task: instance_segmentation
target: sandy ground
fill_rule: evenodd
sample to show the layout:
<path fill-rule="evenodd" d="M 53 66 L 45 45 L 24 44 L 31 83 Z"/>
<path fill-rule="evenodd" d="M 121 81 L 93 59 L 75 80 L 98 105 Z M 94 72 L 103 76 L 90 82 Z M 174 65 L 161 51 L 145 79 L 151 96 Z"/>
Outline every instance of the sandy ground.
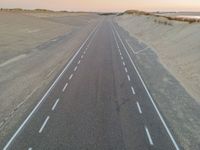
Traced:
<path fill-rule="evenodd" d="M 57 13 L 16 13 L 0 12 L 0 79 L 0 143 L 13 127 L 17 126 L 24 117 L 25 112 L 29 112 L 34 105 L 33 104 L 37 103 L 38 99 L 48 86 L 70 57 L 79 47 L 91 30 L 92 30 L 99 20 L 99 16 L 95 14 Z"/>
<path fill-rule="evenodd" d="M 123 15 L 116 17 L 117 24 L 130 34 L 131 37 L 137 39 L 139 45 L 145 42 L 146 47 L 142 47 L 147 51 L 142 51 L 141 54 L 136 55 L 136 59 L 138 60 L 138 65 L 154 97 L 165 117 L 166 117 L 178 138 L 182 146 L 187 150 L 198 150 L 200 147 L 199 142 L 200 144 L 200 110 L 199 112 L 200 104 L 200 91 L 200 45 L 199 41 L 200 37 L 200 24 L 196 23 L 191 24 L 182 22 L 170 21 L 162 17 L 144 16 Z M 134 45 L 130 39 L 130 43 L 134 50 Z M 160 67 L 159 63 L 162 64 Z M 162 68 L 163 65 L 165 69 Z"/>
<path fill-rule="evenodd" d="M 125 15 L 118 18 L 119 24 L 127 30 L 134 36 L 138 37 L 146 42 L 155 49 L 161 61 L 169 70 L 180 82 L 193 97 L 200 103 L 200 49 L 199 51 L 200 45 L 200 41 L 199 43 L 200 36 L 199 32 L 200 24 L 190 24 L 181 22 L 169 21 L 170 25 L 165 25 L 161 23 L 160 24 L 154 21 L 156 20 L 167 21 L 163 18 L 159 18 L 148 16 L 131 16 Z"/>

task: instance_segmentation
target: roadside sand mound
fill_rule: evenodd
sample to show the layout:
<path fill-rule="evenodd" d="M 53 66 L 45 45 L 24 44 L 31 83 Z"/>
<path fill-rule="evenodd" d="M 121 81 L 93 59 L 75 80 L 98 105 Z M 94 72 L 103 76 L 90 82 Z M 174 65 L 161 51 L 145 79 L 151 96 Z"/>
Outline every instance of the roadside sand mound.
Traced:
<path fill-rule="evenodd" d="M 68 25 L 65 25 L 58 23 L 40 19 L 35 17 L 27 16 L 21 13 L 0 13 L 0 35 L 1 33 L 0 40 L 0 64 L 14 57 L 25 53 L 29 53 L 32 48 L 36 47 L 36 46 L 62 34 L 69 32 L 72 28 Z"/>
<path fill-rule="evenodd" d="M 180 82 L 185 88 L 196 100 L 196 101 L 200 103 L 200 49 L 199 51 L 200 45 L 199 41 L 200 37 L 200 23 L 194 23 L 190 24 L 186 22 L 172 21 L 167 19 L 163 17 L 147 16 L 143 15 L 140 16 L 136 15 L 122 15 L 117 18 L 117 22 L 126 30 L 132 35 L 138 37 L 146 42 L 155 48 L 155 52 L 158 54 L 159 58 L 162 63 Z"/>
<path fill-rule="evenodd" d="M 43 18 L 57 23 L 65 24 L 63 25 L 69 25 L 73 26 L 80 27 L 89 23 L 95 19 L 96 17 L 97 19 L 97 14 L 93 13 L 89 14 L 90 13 L 58 13 L 58 15 L 56 16 L 47 16 Z"/>

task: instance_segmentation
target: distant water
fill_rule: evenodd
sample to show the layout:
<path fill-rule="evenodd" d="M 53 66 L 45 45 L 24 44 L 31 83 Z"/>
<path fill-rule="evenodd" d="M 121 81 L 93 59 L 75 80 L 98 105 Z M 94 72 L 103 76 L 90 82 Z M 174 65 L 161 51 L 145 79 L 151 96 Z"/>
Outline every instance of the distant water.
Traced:
<path fill-rule="evenodd" d="M 182 15 L 180 16 L 176 16 L 182 18 L 187 18 L 200 19 L 200 16 L 192 16 L 186 15 Z"/>

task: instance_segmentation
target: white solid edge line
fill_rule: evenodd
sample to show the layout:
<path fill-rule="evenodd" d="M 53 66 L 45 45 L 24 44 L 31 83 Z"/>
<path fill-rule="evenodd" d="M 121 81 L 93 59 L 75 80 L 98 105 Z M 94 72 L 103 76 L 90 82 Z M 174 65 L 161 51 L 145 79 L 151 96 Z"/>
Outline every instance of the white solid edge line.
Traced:
<path fill-rule="evenodd" d="M 71 80 L 73 76 L 73 74 L 71 74 L 69 78 L 69 80 Z"/>
<path fill-rule="evenodd" d="M 139 113 L 142 114 L 142 112 L 139 102 L 136 102 L 138 109 Z"/>
<path fill-rule="evenodd" d="M 135 95 L 135 91 L 132 85 L 131 88 L 133 95 Z"/>
<path fill-rule="evenodd" d="M 43 133 L 42 132 L 46 125 L 50 117 L 48 116 L 47 116 L 41 127 L 39 131 L 39 133 Z"/>
<path fill-rule="evenodd" d="M 153 146 L 154 144 L 152 140 L 151 136 L 147 127 L 145 125 L 145 130 L 150 144 L 151 145 Z"/>
<path fill-rule="evenodd" d="M 114 35 L 114 39 L 116 43 L 118 48 L 119 48 L 119 45 L 115 36 Z M 114 34 L 113 28 L 112 30 L 113 34 Z"/>
<path fill-rule="evenodd" d="M 66 89 L 68 85 L 68 82 L 67 82 L 62 90 L 64 92 Z"/>
<path fill-rule="evenodd" d="M 124 44 L 118 32 L 115 28 L 113 24 L 113 27 L 115 31 L 115 32 L 119 38 L 129 58 L 133 66 L 141 81 L 143 86 L 145 89 L 150 99 L 150 100 L 152 103 L 159 117 L 167 132 L 174 145 L 176 149 L 176 150 L 180 150 L 180 149 L 174 138 L 171 133 L 163 118 L 156 105 L 151 95 L 144 82 L 144 81 L 141 76 L 132 59 L 131 58 L 130 54 L 129 54 L 127 49 Z M 114 35 L 115 37 L 115 34 Z"/>
<path fill-rule="evenodd" d="M 21 130 L 31 117 L 38 108 L 40 105 L 45 99 L 50 92 L 54 87 L 59 80 L 63 75 L 70 65 L 75 58 L 78 54 L 89 39 L 96 30 L 98 28 L 99 24 L 91 31 L 91 32 L 86 39 L 82 44 L 78 50 L 70 60 L 67 64 L 63 70 L 53 83 L 47 91 L 42 98 L 37 104 L 31 112 L 20 126 L 13 135 L 10 139 L 6 144 L 3 149 L 3 150 L 7 150 L 7 149 L 14 139 L 18 134 Z"/>
<path fill-rule="evenodd" d="M 97 32 L 97 30 L 96 30 L 93 35 L 91 39 L 86 48 L 88 51 L 88 49 L 90 46 Z"/>
<path fill-rule="evenodd" d="M 60 99 L 58 98 L 54 104 L 52 108 L 52 111 L 54 111 Z"/>

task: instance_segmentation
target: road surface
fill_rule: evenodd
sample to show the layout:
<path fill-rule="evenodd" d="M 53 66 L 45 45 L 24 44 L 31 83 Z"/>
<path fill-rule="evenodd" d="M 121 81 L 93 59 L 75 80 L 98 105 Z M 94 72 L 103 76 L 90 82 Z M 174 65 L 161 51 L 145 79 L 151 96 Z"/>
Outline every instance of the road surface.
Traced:
<path fill-rule="evenodd" d="M 13 130 L 13 133 L 3 145 L 3 150 L 178 150 L 180 149 L 174 137 L 172 132 L 166 123 L 149 92 L 134 63 L 134 59 L 130 55 L 130 51 L 124 41 L 116 24 L 113 22 L 111 17 L 105 17 L 96 27 L 77 51 L 50 87 L 27 117 L 18 128 Z"/>

